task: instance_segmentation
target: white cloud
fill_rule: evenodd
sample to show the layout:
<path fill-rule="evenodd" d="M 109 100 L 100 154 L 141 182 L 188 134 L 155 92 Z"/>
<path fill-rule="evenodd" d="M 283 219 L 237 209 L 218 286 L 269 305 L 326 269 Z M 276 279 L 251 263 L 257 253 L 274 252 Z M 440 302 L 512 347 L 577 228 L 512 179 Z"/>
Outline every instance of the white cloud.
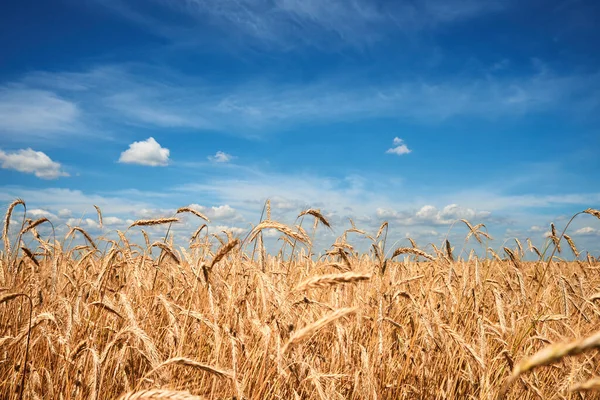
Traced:
<path fill-rule="evenodd" d="M 58 212 L 58 216 L 64 218 L 71 217 L 72 215 L 72 214 L 71 210 L 67 209 L 60 209 Z"/>
<path fill-rule="evenodd" d="M 534 233 L 544 232 L 548 229 L 541 226 L 535 225 L 534 225 L 530 227 L 528 231 Z"/>
<path fill-rule="evenodd" d="M 217 151 L 215 155 L 213 156 L 209 156 L 208 159 L 214 162 L 221 163 L 225 163 L 229 162 L 235 158 L 235 157 L 230 154 L 226 153 L 222 151 Z"/>
<path fill-rule="evenodd" d="M 124 225 L 125 223 L 126 222 L 122 219 L 117 217 L 111 216 L 107 216 L 109 217 L 103 217 L 103 225 L 109 226 L 120 225 Z"/>
<path fill-rule="evenodd" d="M 213 227 L 209 227 L 209 231 L 217 233 L 220 232 L 224 231 L 232 233 L 235 236 L 239 236 L 243 234 L 248 232 L 248 229 L 246 229 L 238 227 L 234 227 L 222 225 L 218 225 Z"/>
<path fill-rule="evenodd" d="M 281 236 L 282 235 L 281 232 L 280 232 L 275 229 L 274 229 L 270 228 L 272 229 L 267 229 L 262 231 L 264 237 L 269 238 L 277 238 Z"/>
<path fill-rule="evenodd" d="M 600 236 L 600 230 L 590 227 L 583 227 L 574 231 L 572 235 L 575 236 Z"/>
<path fill-rule="evenodd" d="M 395 146 L 391 148 L 386 151 L 387 154 L 391 154 L 402 155 L 410 153 L 411 151 L 403 141 L 403 140 L 397 137 L 395 137 L 393 141 L 393 146 Z"/>
<path fill-rule="evenodd" d="M 236 217 L 237 213 L 235 210 L 228 205 L 224 205 L 216 207 L 211 207 L 212 211 L 211 215 L 213 215 L 215 219 L 228 219 Z"/>
<path fill-rule="evenodd" d="M 53 213 L 46 210 L 40 209 L 28 209 L 27 211 L 27 215 L 28 217 L 39 218 L 43 218 L 43 217 L 47 218 L 51 220 L 55 220 L 59 217 Z"/>
<path fill-rule="evenodd" d="M 168 165 L 170 152 L 168 148 L 164 148 L 152 137 L 151 137 L 144 141 L 134 142 L 129 145 L 129 149 L 121 153 L 119 161 L 121 163 L 135 164 L 149 166 L 164 166 Z"/>
<path fill-rule="evenodd" d="M 436 207 L 431 205 L 427 205 L 423 206 L 415 212 L 410 212 L 406 211 L 400 212 L 391 209 L 379 208 L 376 209 L 376 216 L 380 219 L 391 220 L 398 224 L 405 225 L 430 225 L 434 226 L 443 225 L 449 225 L 460 219 L 464 219 L 478 223 L 489 218 L 492 212 L 486 211 L 479 211 L 469 208 L 461 207 L 456 204 L 452 204 L 444 207 L 440 210 Z"/>
<path fill-rule="evenodd" d="M 60 177 L 69 176 L 69 174 L 63 171 L 60 163 L 53 161 L 44 153 L 40 151 L 35 151 L 29 148 L 11 152 L 5 152 L 0 149 L 0 160 L 3 169 L 9 169 L 16 170 L 20 172 L 33 174 L 37 177 L 43 179 L 56 179 Z"/>
<path fill-rule="evenodd" d="M 205 215 L 211 220 L 225 220 L 234 221 L 232 220 L 240 221 L 243 219 L 239 213 L 233 208 L 227 204 L 218 206 L 206 207 L 201 205 L 195 204 L 191 204 L 190 207 L 197 210 Z"/>
<path fill-rule="evenodd" d="M 84 229 L 97 229 L 100 227 L 98 221 L 90 218 L 86 218 L 82 219 L 78 218 L 69 218 L 66 222 L 66 224 L 72 227 L 78 226 Z"/>
<path fill-rule="evenodd" d="M 60 132 L 71 131 L 77 129 L 80 112 L 76 104 L 62 98 L 58 95 L 50 91 L 14 86 L 0 87 L 0 137 L 8 134 L 7 137 L 17 141 L 22 135 L 31 136 Z"/>
<path fill-rule="evenodd" d="M 147 219 L 166 217 L 172 217 L 176 210 L 174 209 L 169 209 L 147 208 L 143 207 L 134 211 L 135 216 L 140 218 Z"/>

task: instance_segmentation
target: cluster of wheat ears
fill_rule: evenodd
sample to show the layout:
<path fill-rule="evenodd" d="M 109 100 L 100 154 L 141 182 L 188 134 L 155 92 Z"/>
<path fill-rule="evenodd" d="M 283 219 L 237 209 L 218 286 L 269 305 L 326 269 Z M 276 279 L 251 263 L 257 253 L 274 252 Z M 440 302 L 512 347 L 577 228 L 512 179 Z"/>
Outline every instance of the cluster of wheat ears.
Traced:
<path fill-rule="evenodd" d="M 40 236 L 38 226 L 52 223 L 47 219 L 28 220 L 24 202 L 18 199 L 9 206 L 4 222 L 0 275 L 0 398 L 5 399 L 531 399 L 578 399 L 598 397 L 600 386 L 600 359 L 594 349 L 600 347 L 600 263 L 594 257 L 581 255 L 570 237 L 552 226 L 547 248 L 539 250 L 530 243 L 525 250 L 518 239 L 494 252 L 484 225 L 461 220 L 468 229 L 465 241 L 481 247 L 486 256 L 463 252 L 446 240 L 438 247 L 433 244 L 420 248 L 409 238 L 410 246 L 386 249 L 387 222 L 373 235 L 351 225 L 322 256 L 311 254 L 315 229 L 330 229 L 328 220 L 316 208 L 303 211 L 296 225 L 286 225 L 272 219 L 268 202 L 262 220 L 243 239 L 227 234 L 208 234 L 205 215 L 185 206 L 170 218 L 135 221 L 126 232 L 117 231 L 119 240 L 90 236 L 83 228 L 72 226 L 63 241 L 55 235 Z M 185 248 L 173 244 L 167 229 L 185 213 L 196 215 L 201 225 Z M 262 241 L 265 228 L 281 233 L 281 248 L 277 255 L 268 254 Z M 144 228 L 166 223 L 164 240 L 151 242 Z M 369 252 L 358 253 L 351 243 L 358 237 L 370 240 Z M 132 230 L 143 230 L 146 244 L 141 246 L 127 239 Z M 24 208 L 25 216 L 17 221 L 11 216 L 16 207 Z M 577 256 L 566 262 L 560 255 L 569 248 Z M 68 245 L 74 236 L 80 236 L 86 245 Z M 588 209 L 582 212 L 600 219 L 600 210 Z M 536 261 L 524 261 L 525 252 L 535 254 Z M 100 226 L 103 213 L 97 208 Z"/>

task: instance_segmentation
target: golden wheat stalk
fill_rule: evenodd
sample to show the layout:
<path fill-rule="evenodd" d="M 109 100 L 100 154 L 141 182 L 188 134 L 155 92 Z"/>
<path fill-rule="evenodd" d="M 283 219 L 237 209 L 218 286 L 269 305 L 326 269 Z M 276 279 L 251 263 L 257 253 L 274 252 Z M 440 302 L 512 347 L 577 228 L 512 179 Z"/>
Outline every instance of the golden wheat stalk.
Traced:
<path fill-rule="evenodd" d="M 509 257 L 509 258 L 514 265 L 517 269 L 520 269 L 520 263 L 519 261 L 512 250 L 506 247 L 503 248 L 505 252 Z"/>
<path fill-rule="evenodd" d="M 537 367 L 551 364 L 565 357 L 579 354 L 587 350 L 600 347 L 600 330 L 589 337 L 573 341 L 569 343 L 555 344 L 544 348 L 533 355 L 522 360 L 514 369 L 502 388 L 499 398 L 503 398 L 512 384 L 520 375 Z"/>
<path fill-rule="evenodd" d="M 569 391 L 600 391 L 600 378 L 596 377 L 580 383 L 574 385 L 569 388 Z"/>
<path fill-rule="evenodd" d="M 561 249 L 559 237 L 557 235 L 557 231 L 555 226 L 554 223 L 551 223 L 551 232 L 550 237 L 555 246 L 558 253 L 561 253 Z"/>
<path fill-rule="evenodd" d="M 146 220 L 137 220 L 132 223 L 129 227 L 130 228 L 136 226 L 149 226 L 165 224 L 170 223 L 174 223 L 179 222 L 179 219 L 175 217 L 169 217 L 167 218 L 148 219 Z"/>
<path fill-rule="evenodd" d="M 154 247 L 158 247 L 171 257 L 175 262 L 180 263 L 180 260 L 171 247 L 163 242 L 158 241 L 151 244 L 150 248 Z"/>
<path fill-rule="evenodd" d="M 2 237 L 4 244 L 4 250 L 5 254 L 10 255 L 11 249 L 9 235 L 9 230 L 10 220 L 15 207 L 21 204 L 25 209 L 25 202 L 21 199 L 15 199 L 9 206 L 5 215 L 4 224 L 2 235 Z"/>
<path fill-rule="evenodd" d="M 271 218 L 271 204 L 270 199 L 267 199 L 265 203 L 265 208 L 266 220 L 270 220 Z"/>
<path fill-rule="evenodd" d="M 29 297 L 26 294 L 22 293 L 9 293 L 2 296 L 0 296 L 0 305 L 11 300 L 21 296 L 25 297 Z"/>
<path fill-rule="evenodd" d="M 223 246 L 218 250 L 212 261 L 209 268 L 213 268 L 213 266 L 224 258 L 228 253 L 232 251 L 234 247 L 238 245 L 240 243 L 239 239 L 236 238 Z"/>
<path fill-rule="evenodd" d="M 379 239 L 379 238 L 383 232 L 383 230 L 387 227 L 389 226 L 388 221 L 384 221 L 379 228 L 376 235 L 376 238 Z"/>
<path fill-rule="evenodd" d="M 33 253 L 26 247 L 22 246 L 21 249 L 29 260 L 31 260 L 39 269 L 40 267 L 40 265 L 38 261 L 35 257 Z"/>
<path fill-rule="evenodd" d="M 306 233 L 302 230 L 293 230 L 288 226 L 276 221 L 268 220 L 264 220 L 251 230 L 248 241 L 252 242 L 261 231 L 265 229 L 274 229 L 296 240 L 306 244 L 310 244 L 310 239 Z"/>
<path fill-rule="evenodd" d="M 150 375 L 155 372 L 159 369 L 168 366 L 173 365 L 189 367 L 204 371 L 214 375 L 220 378 L 224 378 L 233 379 L 233 372 L 224 370 L 208 365 L 207 365 L 191 359 L 183 357 L 175 357 L 164 361 L 154 368 L 148 375 Z"/>
<path fill-rule="evenodd" d="M 124 318 L 114 307 L 115 306 L 110 305 L 105 302 L 101 301 L 97 301 L 89 304 L 91 306 L 97 307 L 115 315 L 121 319 L 125 319 Z"/>
<path fill-rule="evenodd" d="M 208 222 L 210 222 L 210 221 L 205 215 L 194 209 L 188 206 L 189 207 L 183 207 L 179 208 L 176 212 L 176 214 L 183 213 L 190 213 Z"/>
<path fill-rule="evenodd" d="M 423 257 L 429 260 L 434 261 L 435 259 L 436 258 L 431 255 L 430 255 L 419 249 L 414 247 L 413 248 L 399 247 L 393 253 L 391 257 L 391 259 L 392 259 L 399 255 L 404 254 L 411 254 Z"/>
<path fill-rule="evenodd" d="M 21 234 L 24 234 L 31 230 L 35 230 L 35 228 L 41 224 L 46 222 L 50 222 L 48 218 L 44 217 L 41 218 L 36 220 L 29 223 L 21 232 Z"/>
<path fill-rule="evenodd" d="M 472 234 L 473 235 L 477 241 L 477 242 L 481 244 L 482 242 L 481 238 L 479 236 L 480 232 L 477 229 L 477 227 L 473 227 L 468 220 L 464 219 L 460 220 L 468 227 L 469 231 L 468 235 L 466 236 L 465 241 L 469 241 L 468 240 Z"/>
<path fill-rule="evenodd" d="M 292 347 L 309 338 L 314 334 L 325 326 L 339 319 L 354 313 L 357 311 L 357 307 L 353 308 L 345 308 L 339 309 L 306 326 L 305 327 L 294 332 L 280 351 L 283 354 L 287 353 Z"/>
<path fill-rule="evenodd" d="M 310 215 L 314 217 L 319 221 L 326 227 L 331 229 L 331 226 L 329 222 L 322 214 L 319 209 L 307 209 L 299 214 L 298 217 L 299 218 L 305 215 Z"/>
<path fill-rule="evenodd" d="M 145 390 L 134 392 L 125 393 L 118 398 L 118 400 L 203 400 L 203 398 L 195 395 L 190 394 L 188 391 L 178 391 L 162 389 L 151 389 L 149 390 Z"/>
<path fill-rule="evenodd" d="M 578 258 L 580 253 L 579 252 L 574 242 L 570 236 L 566 234 L 563 235 L 563 236 L 567 242 L 571 250 L 576 258 Z"/>
<path fill-rule="evenodd" d="M 352 272 L 346 272 L 346 273 L 322 275 L 310 278 L 302 282 L 292 290 L 295 292 L 320 287 L 327 287 L 345 283 L 353 283 L 370 279 L 372 275 Z"/>
<path fill-rule="evenodd" d="M 448 257 L 451 262 L 454 262 L 454 257 L 452 253 L 452 248 L 450 243 L 449 240 L 446 239 L 445 241 L 445 245 L 446 251 Z"/>
<path fill-rule="evenodd" d="M 473 359 L 482 370 L 484 369 L 484 363 L 480 356 L 476 352 L 465 340 L 459 333 L 454 330 L 448 325 L 438 320 L 436 323 L 445 333 L 449 335 L 451 339 L 465 350 L 468 355 Z"/>
<path fill-rule="evenodd" d="M 410 237 L 407 238 L 413 248 L 418 248 L 418 247 L 414 239 Z"/>
<path fill-rule="evenodd" d="M 594 216 L 599 219 L 600 219 L 600 210 L 589 208 L 583 211 L 583 212 Z"/>
<path fill-rule="evenodd" d="M 589 300 L 591 301 L 600 300 L 600 292 L 596 292 L 598 293 L 595 293 L 591 296 L 590 296 Z"/>
<path fill-rule="evenodd" d="M 523 257 L 525 253 L 524 252 L 523 247 L 519 239 L 515 237 L 514 239 L 516 243 L 519 250 L 519 257 Z"/>
<path fill-rule="evenodd" d="M 94 249 L 98 249 L 95 243 L 91 237 L 85 230 L 81 228 L 76 226 L 77 227 L 71 227 L 69 231 L 66 236 L 67 237 L 71 236 L 75 232 L 80 232 L 85 238 L 94 248 Z"/>
<path fill-rule="evenodd" d="M 203 229 L 208 228 L 207 224 L 203 224 L 193 233 L 190 239 L 190 243 L 193 243 L 197 238 Z"/>
<path fill-rule="evenodd" d="M 331 267 L 336 269 L 340 271 L 347 272 L 349 271 L 348 265 L 344 263 L 330 262 L 332 263 L 327 263 L 322 265 L 322 268 Z"/>
<path fill-rule="evenodd" d="M 103 218 L 101 210 L 97 205 L 93 205 L 97 212 L 98 219 L 99 223 L 99 227 L 102 228 L 103 226 Z"/>

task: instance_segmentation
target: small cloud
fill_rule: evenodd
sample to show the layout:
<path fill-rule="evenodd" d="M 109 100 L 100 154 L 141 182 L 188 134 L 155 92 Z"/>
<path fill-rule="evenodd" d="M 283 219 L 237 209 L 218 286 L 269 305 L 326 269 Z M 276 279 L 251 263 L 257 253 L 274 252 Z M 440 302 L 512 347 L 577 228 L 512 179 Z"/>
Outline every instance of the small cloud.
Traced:
<path fill-rule="evenodd" d="M 395 137 L 393 141 L 393 147 L 387 150 L 385 154 L 391 154 L 402 155 L 410 153 L 412 150 L 409 149 L 402 139 Z"/>
<path fill-rule="evenodd" d="M 435 207 L 431 205 L 424 205 L 420 210 L 415 213 L 416 217 L 423 220 L 434 220 L 438 217 L 439 213 L 436 207 Z"/>
<path fill-rule="evenodd" d="M 37 177 L 43 179 L 56 179 L 62 176 L 69 176 L 67 172 L 62 171 L 61 164 L 50 159 L 45 153 L 28 148 L 9 153 L 0 150 L 0 162 L 2 163 L 1 167 L 4 169 L 12 169 L 20 172 L 33 174 Z"/>
<path fill-rule="evenodd" d="M 237 157 L 235 157 L 230 154 L 226 153 L 222 151 L 217 151 L 215 155 L 214 156 L 210 156 L 207 158 L 211 161 L 221 163 L 227 163 Z"/>
<path fill-rule="evenodd" d="M 229 232 L 235 236 L 239 236 L 247 232 L 247 229 L 242 228 L 238 227 L 233 227 L 222 225 L 218 225 L 213 228 L 210 229 L 214 231 L 215 232 L 223 232 L 221 231 Z"/>
<path fill-rule="evenodd" d="M 583 227 L 573 232 L 573 236 L 600 236 L 600 230 L 590 227 Z"/>
<path fill-rule="evenodd" d="M 534 225 L 529 228 L 529 232 L 536 233 L 541 232 L 545 232 L 547 228 L 542 227 L 537 225 Z"/>
<path fill-rule="evenodd" d="M 146 208 L 141 208 L 134 211 L 135 216 L 140 218 L 147 219 L 166 217 L 171 216 L 175 210 L 169 209 Z"/>
<path fill-rule="evenodd" d="M 263 231 L 263 236 L 269 238 L 276 238 L 280 236 L 281 234 L 280 232 L 275 229 L 270 228 L 272 229 L 267 229 Z"/>
<path fill-rule="evenodd" d="M 395 210 L 381 208 L 377 208 L 376 211 L 376 216 L 381 219 L 389 219 L 398 217 L 398 212 L 394 211 Z"/>
<path fill-rule="evenodd" d="M 57 219 L 56 215 L 46 210 L 40 209 L 29 209 L 31 210 L 27 210 L 27 214 L 29 217 L 38 218 L 42 218 L 44 217 L 50 219 Z"/>
<path fill-rule="evenodd" d="M 126 222 L 120 218 L 112 216 L 108 216 L 103 218 L 103 224 L 107 226 L 122 225 Z"/>
<path fill-rule="evenodd" d="M 206 215 L 209 219 L 214 220 L 219 220 L 240 221 L 243 219 L 239 213 L 233 208 L 227 204 L 218 206 L 206 207 L 201 205 L 195 204 L 191 204 L 190 207 Z"/>
<path fill-rule="evenodd" d="M 135 164 L 149 166 L 167 166 L 169 161 L 170 150 L 162 147 L 152 136 L 145 141 L 135 142 L 129 145 L 129 149 L 121 153 L 119 161 L 121 163 Z"/>
<path fill-rule="evenodd" d="M 82 219 L 78 218 L 69 218 L 66 222 L 67 225 L 73 227 L 77 226 L 86 229 L 96 229 L 100 227 L 98 222 L 96 220 L 89 218 Z"/>
<path fill-rule="evenodd" d="M 66 209 L 60 209 L 58 212 L 58 216 L 64 218 L 70 217 L 72 216 L 72 212 L 70 209 Z"/>

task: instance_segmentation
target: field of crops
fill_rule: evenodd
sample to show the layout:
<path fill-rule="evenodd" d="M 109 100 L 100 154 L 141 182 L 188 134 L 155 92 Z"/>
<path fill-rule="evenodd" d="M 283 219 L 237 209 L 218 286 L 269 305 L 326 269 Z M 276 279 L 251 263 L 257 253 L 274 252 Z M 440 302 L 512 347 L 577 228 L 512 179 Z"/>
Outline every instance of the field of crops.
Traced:
<path fill-rule="evenodd" d="M 589 255 L 579 253 L 571 237 L 553 229 L 547 251 L 516 241 L 509 246 L 484 252 L 487 256 L 459 253 L 462 243 L 443 242 L 423 248 L 386 246 L 387 222 L 375 233 L 355 227 L 343 233 L 324 254 L 312 255 L 313 230 L 328 229 L 329 221 L 316 209 L 302 212 L 303 225 L 285 225 L 273 220 L 267 203 L 264 219 L 245 236 L 207 234 L 205 215 L 184 206 L 171 218 L 137 221 L 116 240 L 90 236 L 84 229 L 72 226 L 65 239 L 37 233 L 49 220 L 20 220 L 11 215 L 25 204 L 19 200 L 10 205 L 4 223 L 0 276 L 0 395 L 1 399 L 527 399 L 598 399 L 600 358 L 594 349 L 600 347 L 600 262 Z M 175 245 L 168 239 L 138 245 L 128 239 L 129 233 L 163 224 L 166 231 L 182 214 L 193 214 L 200 228 L 191 234 L 188 248 Z M 484 226 L 462 221 L 470 229 L 465 241 L 484 247 L 488 237 Z M 281 236 L 279 252 L 266 251 L 262 232 L 274 228 Z M 366 237 L 372 243 L 368 251 L 359 253 L 352 245 L 355 237 Z M 588 209 L 576 218 L 600 218 L 600 211 Z M 85 245 L 68 245 L 74 236 L 85 241 Z M 539 261 L 523 261 L 527 252 Z"/>

